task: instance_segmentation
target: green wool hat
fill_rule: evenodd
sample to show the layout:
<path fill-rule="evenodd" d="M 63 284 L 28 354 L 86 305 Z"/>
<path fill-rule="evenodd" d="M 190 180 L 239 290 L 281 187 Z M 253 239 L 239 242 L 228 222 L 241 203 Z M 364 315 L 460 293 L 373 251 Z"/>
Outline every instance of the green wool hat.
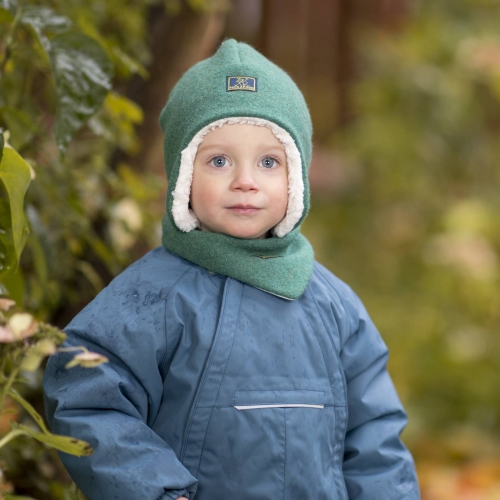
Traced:
<path fill-rule="evenodd" d="M 312 272 L 314 260 L 312 247 L 300 232 L 300 225 L 309 210 L 309 185 L 307 176 L 312 150 L 312 125 L 308 109 L 302 94 L 291 78 L 282 70 L 250 46 L 231 39 L 224 42 L 213 56 L 195 65 L 184 74 L 173 89 L 160 116 L 160 124 L 164 134 L 165 163 L 168 181 L 167 208 L 163 221 L 163 245 L 172 252 L 211 271 L 225 275 L 287 299 L 296 299 L 304 292 Z M 285 217 L 273 230 L 273 236 L 266 239 L 240 239 L 225 234 L 204 232 L 198 230 L 199 222 L 189 205 L 194 160 L 198 148 L 206 134 L 217 127 L 236 123 L 242 123 L 268 127 L 283 144 L 287 158 L 289 200 Z"/>

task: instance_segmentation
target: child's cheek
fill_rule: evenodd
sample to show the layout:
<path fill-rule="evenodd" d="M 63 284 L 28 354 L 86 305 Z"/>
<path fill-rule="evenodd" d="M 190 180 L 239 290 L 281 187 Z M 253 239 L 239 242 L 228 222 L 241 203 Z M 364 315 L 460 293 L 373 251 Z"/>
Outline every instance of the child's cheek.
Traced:
<path fill-rule="evenodd" d="M 218 183 L 213 180 L 210 176 L 202 176 L 196 180 L 198 181 L 193 183 L 193 187 L 191 195 L 191 205 L 198 218 L 203 222 L 211 219 L 213 214 L 216 212 L 221 203 L 220 198 L 220 191 L 218 188 Z"/>

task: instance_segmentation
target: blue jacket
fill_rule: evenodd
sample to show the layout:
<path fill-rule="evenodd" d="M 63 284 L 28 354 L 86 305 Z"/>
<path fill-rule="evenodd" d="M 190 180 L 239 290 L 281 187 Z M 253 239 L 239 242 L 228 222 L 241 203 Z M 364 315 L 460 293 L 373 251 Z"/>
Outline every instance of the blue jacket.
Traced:
<path fill-rule="evenodd" d="M 159 247 L 146 255 L 117 277 L 66 327 L 67 345 L 83 345 L 108 357 L 110 362 L 95 368 L 63 368 L 72 355 L 60 353 L 50 358 L 44 377 L 47 416 L 53 432 L 88 440 L 96 452 L 91 456 L 78 458 L 64 454 L 60 455 L 72 478 L 91 500 L 165 500 L 184 495 L 197 500 L 348 500 L 417 500 L 420 496 L 412 457 L 399 439 L 407 419 L 386 369 L 387 349 L 359 299 L 347 286 L 318 263 L 306 291 L 298 300 L 286 300 L 197 266 Z"/>

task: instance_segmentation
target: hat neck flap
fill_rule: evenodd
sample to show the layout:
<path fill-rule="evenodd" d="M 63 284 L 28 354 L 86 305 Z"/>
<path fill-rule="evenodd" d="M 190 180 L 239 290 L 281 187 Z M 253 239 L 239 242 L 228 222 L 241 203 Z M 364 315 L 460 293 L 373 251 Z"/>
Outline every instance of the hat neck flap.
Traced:
<path fill-rule="evenodd" d="M 181 231 L 174 222 L 171 212 L 167 211 L 163 218 L 163 232 L 162 243 L 165 248 L 181 257 L 210 271 L 233 278 L 257 288 L 285 299 L 293 300 L 299 298 L 305 290 L 313 271 L 314 255 L 312 247 L 297 227 L 284 236 L 264 239 L 242 239 L 219 233 L 202 232 L 198 228 L 188 232 Z"/>

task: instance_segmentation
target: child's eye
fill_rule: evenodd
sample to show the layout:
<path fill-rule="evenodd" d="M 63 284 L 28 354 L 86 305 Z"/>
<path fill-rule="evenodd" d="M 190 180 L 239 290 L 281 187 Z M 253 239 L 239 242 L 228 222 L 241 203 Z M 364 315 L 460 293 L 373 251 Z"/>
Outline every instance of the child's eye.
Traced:
<path fill-rule="evenodd" d="M 223 156 L 217 156 L 213 158 L 212 159 L 210 162 L 213 166 L 218 167 L 222 167 L 226 166 L 227 162 L 226 158 Z"/>
<path fill-rule="evenodd" d="M 265 168 L 270 168 L 274 167 L 277 162 L 274 158 L 270 157 L 266 157 L 262 159 L 259 165 L 263 166 Z"/>

